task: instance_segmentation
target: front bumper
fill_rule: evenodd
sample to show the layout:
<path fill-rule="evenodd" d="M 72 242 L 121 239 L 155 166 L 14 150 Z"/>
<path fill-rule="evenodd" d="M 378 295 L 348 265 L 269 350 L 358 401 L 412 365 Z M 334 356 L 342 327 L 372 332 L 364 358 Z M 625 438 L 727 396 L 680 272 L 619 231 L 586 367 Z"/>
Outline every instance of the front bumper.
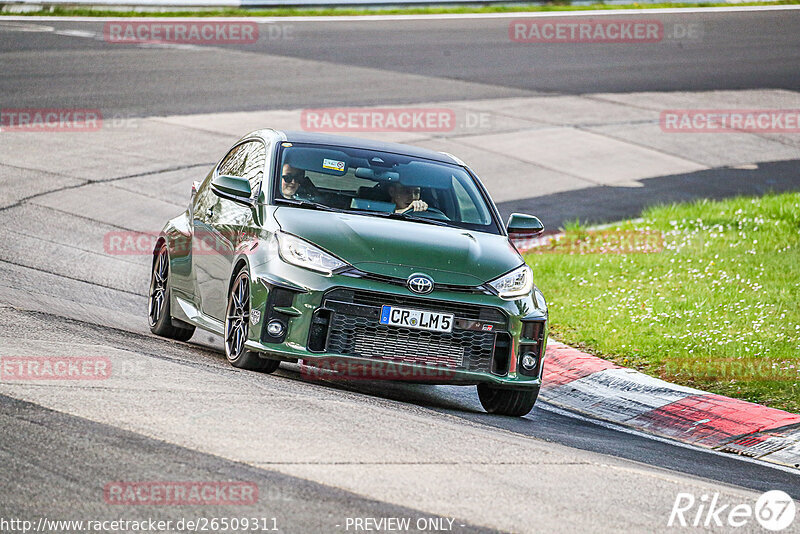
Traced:
<path fill-rule="evenodd" d="M 261 312 L 259 322 L 251 325 L 247 349 L 290 361 L 302 360 L 313 368 L 330 369 L 364 379 L 385 379 L 438 384 L 472 384 L 485 383 L 514 388 L 536 388 L 540 386 L 547 335 L 547 311 L 542 296 L 533 295 L 510 301 L 479 291 L 455 291 L 451 288 L 437 289 L 425 296 L 416 295 L 402 285 L 385 281 L 337 274 L 324 276 L 278 261 L 268 262 L 252 273 L 252 308 Z M 379 325 L 381 304 L 454 314 L 455 320 L 451 334 Z M 518 363 L 520 352 L 538 351 L 539 363 L 535 369 L 525 370 Z M 285 327 L 284 333 L 277 338 L 266 332 L 266 325 L 271 321 L 280 321 Z M 533 335 L 538 339 L 528 339 L 522 335 Z"/>

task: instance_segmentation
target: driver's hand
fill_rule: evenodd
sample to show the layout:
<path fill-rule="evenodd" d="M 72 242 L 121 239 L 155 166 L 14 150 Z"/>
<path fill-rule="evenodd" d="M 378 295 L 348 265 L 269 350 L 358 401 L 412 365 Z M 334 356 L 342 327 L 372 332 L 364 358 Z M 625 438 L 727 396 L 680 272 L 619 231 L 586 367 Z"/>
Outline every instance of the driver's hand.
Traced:
<path fill-rule="evenodd" d="M 428 207 L 427 203 L 422 200 L 414 200 L 409 207 L 410 209 L 411 207 L 413 211 L 425 211 L 429 208 Z"/>

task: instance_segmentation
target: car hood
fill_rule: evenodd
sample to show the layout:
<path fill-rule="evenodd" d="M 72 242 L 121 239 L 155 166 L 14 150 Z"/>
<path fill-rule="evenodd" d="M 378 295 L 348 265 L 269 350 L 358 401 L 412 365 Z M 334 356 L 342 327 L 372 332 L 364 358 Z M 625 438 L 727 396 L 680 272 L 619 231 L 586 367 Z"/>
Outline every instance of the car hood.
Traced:
<path fill-rule="evenodd" d="M 312 242 L 362 271 L 379 275 L 406 278 L 413 273 L 421 272 L 432 277 L 436 283 L 470 286 L 476 286 L 491 280 L 522 264 L 522 259 L 505 236 L 449 227 L 371 216 L 321 211 L 290 207 L 279 207 L 275 212 L 275 217 L 282 230 Z"/>

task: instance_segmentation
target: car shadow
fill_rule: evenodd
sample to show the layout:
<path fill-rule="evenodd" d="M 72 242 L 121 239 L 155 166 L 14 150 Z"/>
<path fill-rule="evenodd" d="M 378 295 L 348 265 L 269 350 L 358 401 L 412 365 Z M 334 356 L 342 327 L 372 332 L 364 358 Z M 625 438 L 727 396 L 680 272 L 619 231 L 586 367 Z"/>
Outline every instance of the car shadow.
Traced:
<path fill-rule="evenodd" d="M 642 187 L 599 186 L 499 203 L 498 208 L 505 221 L 512 212 L 530 213 L 540 218 L 548 230 L 560 229 L 566 222 L 578 219 L 583 223 L 602 223 L 638 217 L 644 208 L 656 205 L 690 201 L 705 198 L 717 200 L 740 195 L 761 195 L 770 192 L 800 191 L 800 160 L 788 160 L 754 164 L 754 169 L 746 168 L 724 167 L 683 174 L 665 176 L 640 180 Z"/>
<path fill-rule="evenodd" d="M 476 391 L 474 386 L 445 386 L 398 381 L 354 379 L 340 376 L 321 377 L 304 373 L 299 365 L 284 362 L 275 374 L 287 378 L 319 386 L 349 391 L 360 394 L 440 410 L 449 410 L 472 413 L 485 413 L 478 400 Z"/>

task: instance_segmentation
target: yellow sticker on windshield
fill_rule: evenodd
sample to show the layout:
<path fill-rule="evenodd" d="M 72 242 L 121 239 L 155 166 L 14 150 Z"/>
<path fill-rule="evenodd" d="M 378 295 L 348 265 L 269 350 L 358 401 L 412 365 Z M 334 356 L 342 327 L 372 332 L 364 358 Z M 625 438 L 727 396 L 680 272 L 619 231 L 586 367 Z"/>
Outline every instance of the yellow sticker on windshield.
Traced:
<path fill-rule="evenodd" d="M 341 161 L 329 159 L 323 159 L 323 163 L 322 167 L 325 169 L 335 170 L 338 171 L 343 172 L 345 168 L 345 162 Z"/>

